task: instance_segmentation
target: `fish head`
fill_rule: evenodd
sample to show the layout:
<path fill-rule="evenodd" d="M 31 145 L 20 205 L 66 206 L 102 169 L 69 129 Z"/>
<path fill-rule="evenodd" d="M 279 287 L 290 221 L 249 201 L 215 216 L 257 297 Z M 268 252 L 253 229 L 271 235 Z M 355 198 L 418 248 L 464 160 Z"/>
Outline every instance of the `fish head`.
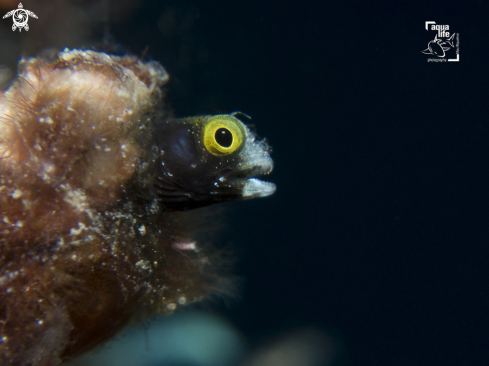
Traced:
<path fill-rule="evenodd" d="M 155 127 L 155 141 L 159 151 L 156 169 L 155 188 L 158 199 L 170 210 L 186 210 L 223 202 L 269 196 L 275 192 L 275 184 L 259 180 L 258 176 L 269 174 L 273 168 L 273 161 L 270 156 L 270 149 L 267 143 L 257 139 L 255 133 L 234 115 L 225 114 L 221 115 L 192 117 L 158 122 Z"/>

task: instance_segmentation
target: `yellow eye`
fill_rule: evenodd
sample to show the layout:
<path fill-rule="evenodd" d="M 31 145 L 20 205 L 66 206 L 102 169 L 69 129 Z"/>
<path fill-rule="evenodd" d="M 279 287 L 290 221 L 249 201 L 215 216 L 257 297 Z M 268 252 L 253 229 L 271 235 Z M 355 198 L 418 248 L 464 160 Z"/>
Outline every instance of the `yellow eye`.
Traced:
<path fill-rule="evenodd" d="M 205 125 L 204 124 L 203 138 L 205 146 L 210 153 L 217 156 L 223 156 L 231 154 L 241 147 L 245 138 L 245 132 L 242 123 L 235 117 L 228 115 L 217 115 L 208 119 Z"/>

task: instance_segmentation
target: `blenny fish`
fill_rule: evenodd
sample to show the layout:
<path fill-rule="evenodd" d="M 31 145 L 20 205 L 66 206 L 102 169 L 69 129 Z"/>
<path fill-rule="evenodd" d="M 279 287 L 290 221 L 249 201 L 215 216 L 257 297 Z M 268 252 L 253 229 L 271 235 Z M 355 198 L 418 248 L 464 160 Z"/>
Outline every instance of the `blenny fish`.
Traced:
<path fill-rule="evenodd" d="M 53 366 L 70 359 L 108 340 L 127 324 L 155 313 L 170 314 L 178 308 L 202 299 L 212 293 L 226 290 L 227 278 L 221 273 L 219 253 L 200 246 L 191 228 L 198 208 L 218 203 L 269 196 L 275 192 L 275 185 L 256 178 L 272 171 L 273 165 L 268 144 L 260 140 L 240 119 L 237 113 L 170 119 L 163 117 L 163 87 L 168 80 L 168 74 L 158 62 L 145 62 L 133 56 L 117 57 L 94 51 L 64 50 L 54 59 L 31 58 L 20 62 L 18 78 L 0 97 L 0 365 Z"/>

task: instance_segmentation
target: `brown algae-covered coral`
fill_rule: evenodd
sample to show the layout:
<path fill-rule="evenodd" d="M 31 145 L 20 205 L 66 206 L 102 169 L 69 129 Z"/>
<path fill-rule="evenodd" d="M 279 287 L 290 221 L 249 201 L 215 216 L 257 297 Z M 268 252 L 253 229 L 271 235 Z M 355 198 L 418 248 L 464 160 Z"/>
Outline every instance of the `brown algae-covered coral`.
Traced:
<path fill-rule="evenodd" d="M 162 88 L 169 76 L 158 62 L 143 62 L 133 56 L 117 57 L 91 51 L 65 50 L 55 60 L 31 59 L 21 62 L 19 77 L 0 98 L 0 365 L 56 365 L 110 338 L 130 320 L 142 314 L 171 313 L 179 306 L 199 300 L 221 286 L 212 254 L 200 249 L 186 226 L 188 219 L 182 211 L 215 203 L 270 195 L 276 190 L 273 184 L 257 180 L 254 176 L 268 173 L 273 167 L 266 143 L 255 140 L 254 134 L 233 115 L 207 116 L 169 121 L 160 119 L 154 110 L 161 109 Z"/>

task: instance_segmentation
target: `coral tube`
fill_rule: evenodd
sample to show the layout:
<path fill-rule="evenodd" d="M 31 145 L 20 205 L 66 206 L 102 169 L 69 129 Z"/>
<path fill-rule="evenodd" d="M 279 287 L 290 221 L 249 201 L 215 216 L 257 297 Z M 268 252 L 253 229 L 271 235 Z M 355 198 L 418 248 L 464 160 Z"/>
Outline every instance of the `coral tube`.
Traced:
<path fill-rule="evenodd" d="M 21 62 L 19 78 L 0 98 L 0 365 L 55 365 L 88 349 L 109 338 L 137 314 L 155 312 L 172 313 L 178 306 L 204 297 L 212 286 L 213 277 L 209 260 L 181 230 L 181 213 L 161 214 L 163 207 L 151 194 L 152 167 L 157 150 L 151 136 L 153 112 L 162 95 L 161 88 L 169 78 L 162 66 L 154 61 L 145 63 L 133 57 L 116 57 L 90 51 L 66 50 L 54 60 L 31 59 Z"/>

